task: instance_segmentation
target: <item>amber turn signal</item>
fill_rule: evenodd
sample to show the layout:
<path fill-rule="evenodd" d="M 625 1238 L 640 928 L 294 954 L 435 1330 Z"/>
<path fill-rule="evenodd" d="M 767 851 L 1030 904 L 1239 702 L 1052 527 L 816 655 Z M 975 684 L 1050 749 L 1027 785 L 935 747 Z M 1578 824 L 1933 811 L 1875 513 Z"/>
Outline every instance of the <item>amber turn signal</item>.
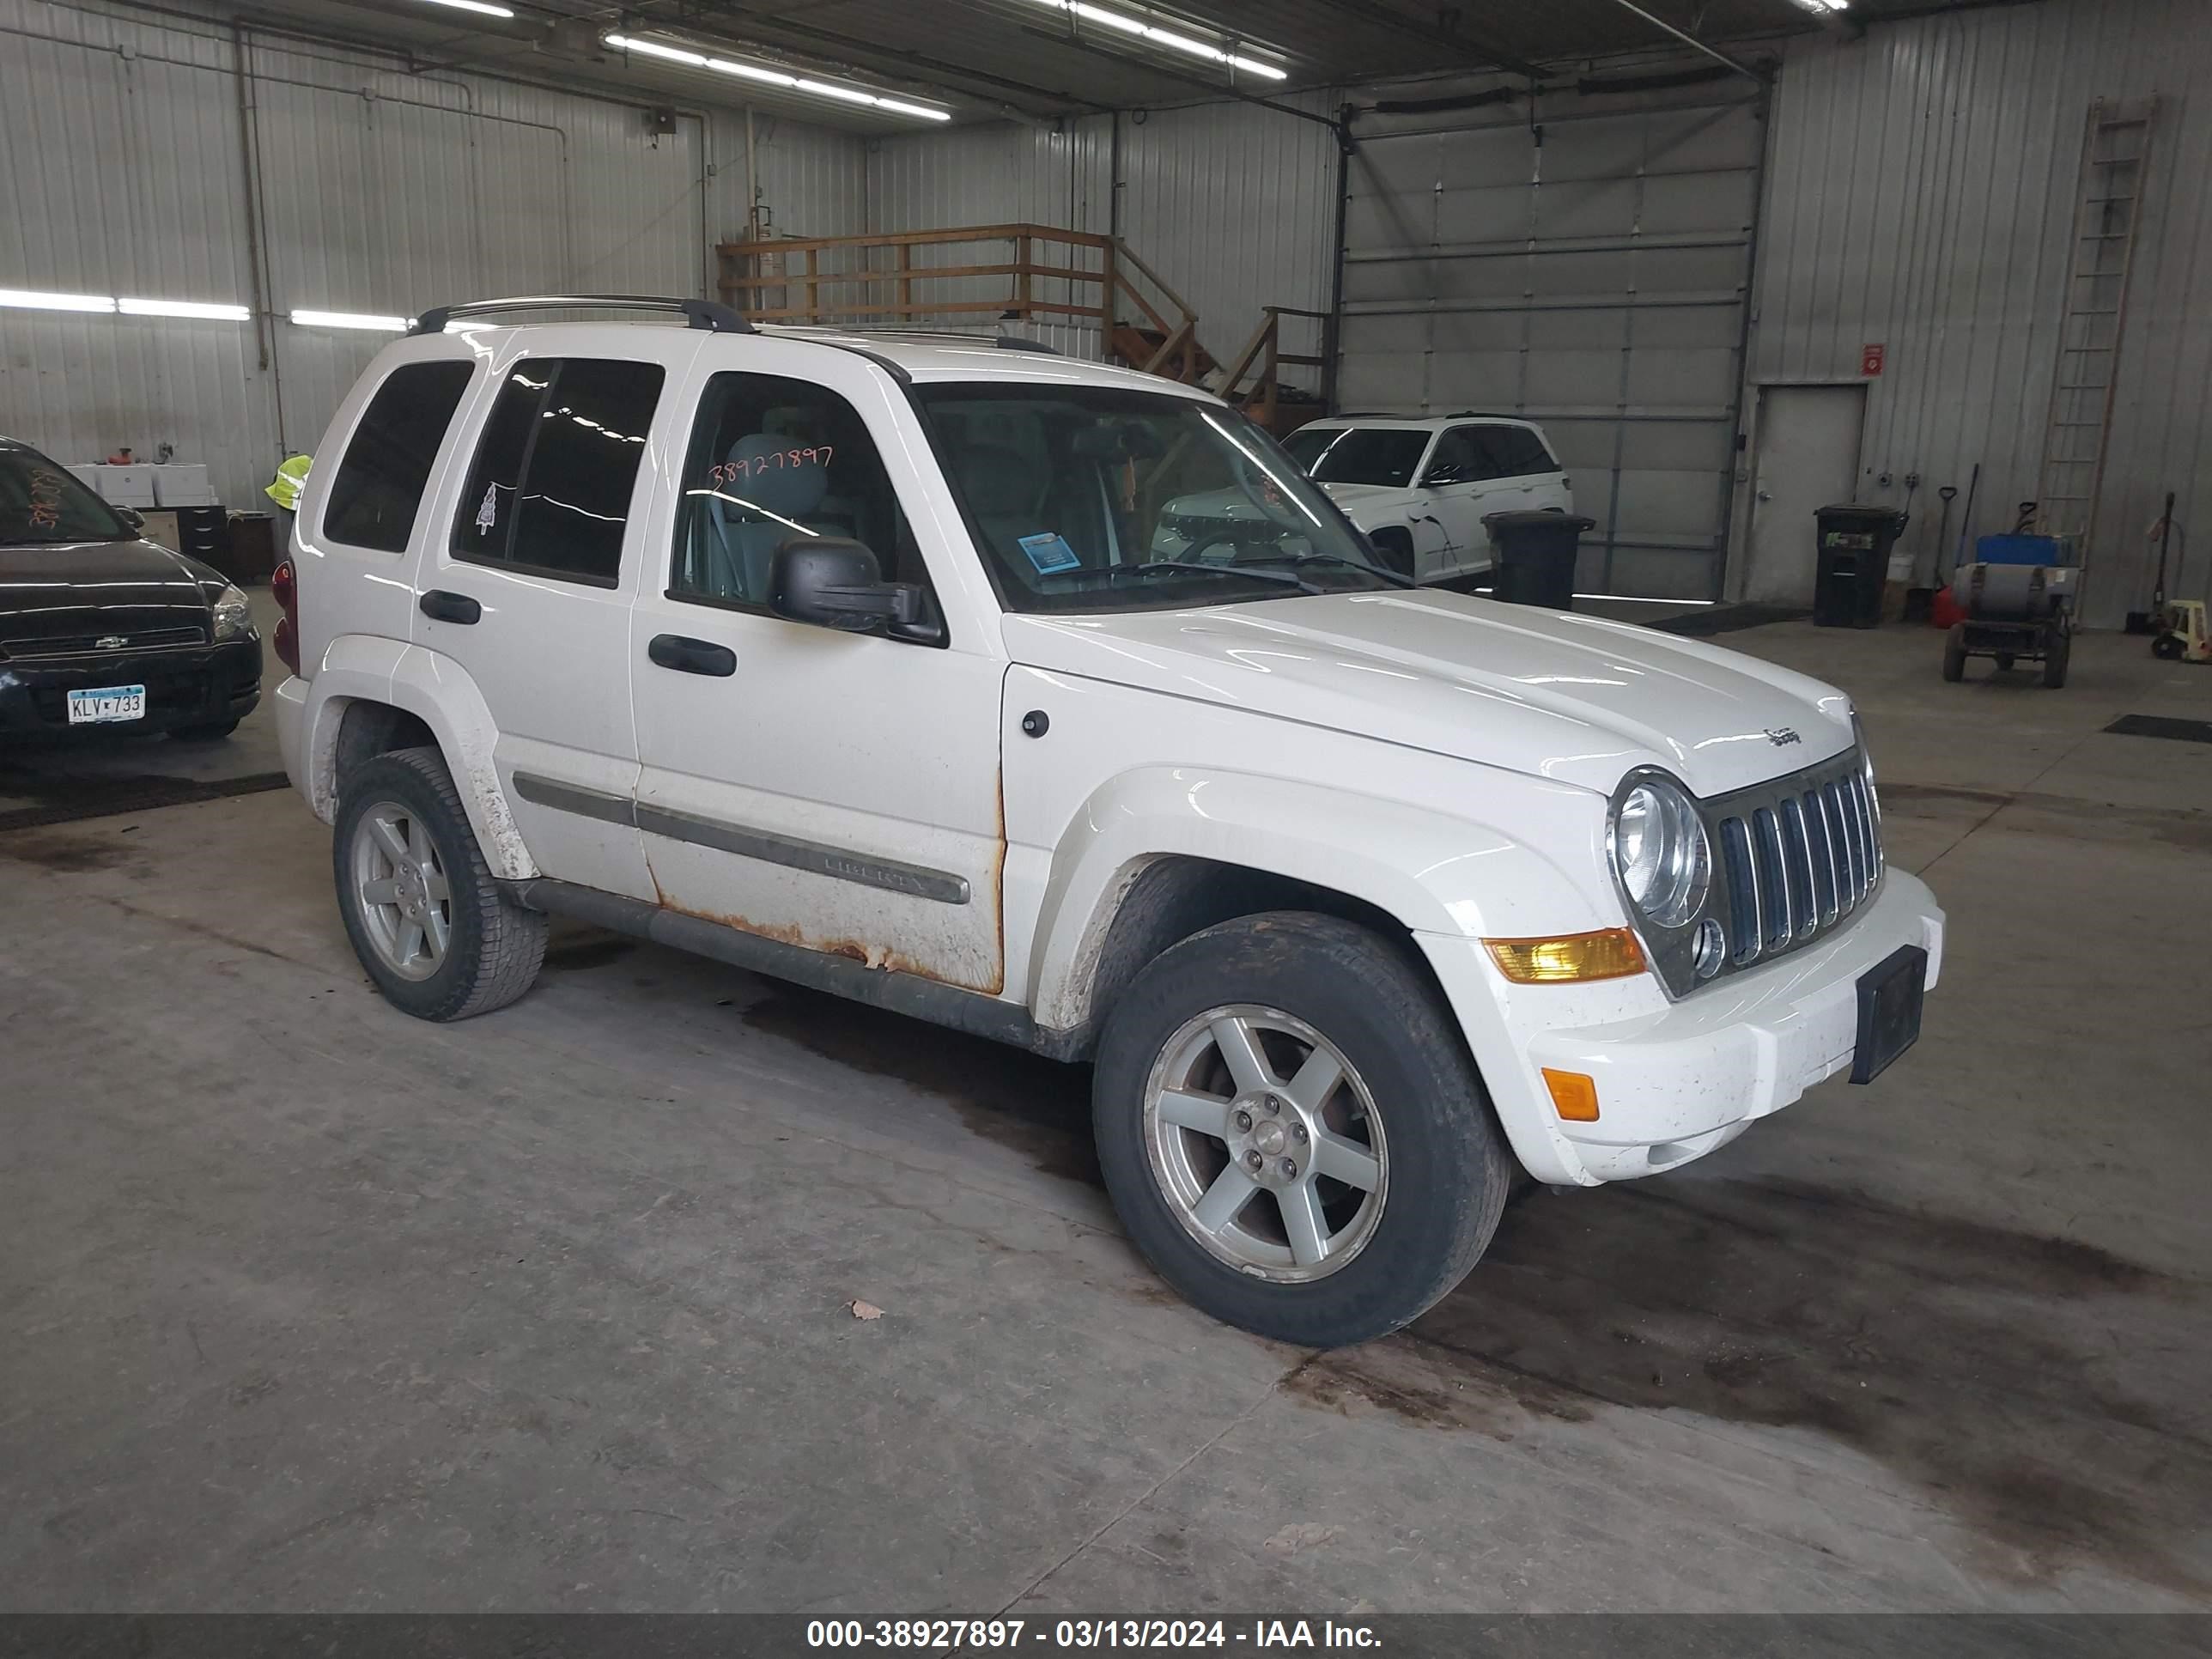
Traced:
<path fill-rule="evenodd" d="M 1598 1121 L 1600 1115 L 1595 1082 L 1590 1076 L 1541 1067 L 1542 1075 L 1559 1115 L 1562 1120 L 1587 1122 Z"/>
<path fill-rule="evenodd" d="M 1549 983 L 1598 981 L 1630 975 L 1644 971 L 1646 961 L 1636 937 L 1626 929 L 1611 929 L 1559 939 L 1488 939 L 1484 944 L 1502 972 L 1516 983 Z"/>

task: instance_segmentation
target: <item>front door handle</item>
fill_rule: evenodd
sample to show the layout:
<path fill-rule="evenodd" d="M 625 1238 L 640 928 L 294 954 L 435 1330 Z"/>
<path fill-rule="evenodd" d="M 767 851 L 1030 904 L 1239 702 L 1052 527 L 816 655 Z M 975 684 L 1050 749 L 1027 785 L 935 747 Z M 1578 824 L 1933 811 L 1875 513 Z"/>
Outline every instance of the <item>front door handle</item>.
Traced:
<path fill-rule="evenodd" d="M 648 646 L 648 658 L 657 665 L 675 671 L 720 678 L 734 676 L 737 662 L 734 652 L 725 647 L 697 639 L 672 635 L 653 636 Z"/>
<path fill-rule="evenodd" d="M 442 590 L 430 590 L 422 593 L 418 600 L 418 610 L 432 619 L 463 625 L 473 625 L 481 619 L 482 607 L 478 601 L 468 596 Z"/>

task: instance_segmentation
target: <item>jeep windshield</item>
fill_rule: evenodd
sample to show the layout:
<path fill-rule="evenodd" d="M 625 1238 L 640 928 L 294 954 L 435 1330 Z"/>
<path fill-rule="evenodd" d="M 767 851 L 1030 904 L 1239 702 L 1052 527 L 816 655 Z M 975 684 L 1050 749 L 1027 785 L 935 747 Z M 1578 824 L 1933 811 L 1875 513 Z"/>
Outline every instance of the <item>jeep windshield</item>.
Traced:
<path fill-rule="evenodd" d="M 1306 593 L 1367 591 L 1399 584 L 1377 567 L 1359 533 L 1264 431 L 1233 410 L 1178 396 L 1082 385 L 1012 386 L 1000 382 L 921 384 L 913 391 L 1003 604 L 1017 612 L 1092 612 L 1240 604 Z"/>
<path fill-rule="evenodd" d="M 1432 434 L 1425 428 L 1308 427 L 1293 434 L 1284 444 L 1288 453 L 1316 483 L 1404 487 L 1411 484 Z"/>
<path fill-rule="evenodd" d="M 25 446 L 0 443 L 0 546 L 117 541 L 133 538 L 133 532 L 107 505 L 62 466 Z"/>

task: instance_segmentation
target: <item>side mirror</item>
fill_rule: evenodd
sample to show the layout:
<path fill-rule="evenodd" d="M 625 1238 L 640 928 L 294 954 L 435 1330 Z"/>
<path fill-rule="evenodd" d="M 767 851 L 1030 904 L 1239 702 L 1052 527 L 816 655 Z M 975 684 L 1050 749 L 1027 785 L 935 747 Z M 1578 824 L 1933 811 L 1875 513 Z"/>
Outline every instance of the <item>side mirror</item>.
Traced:
<path fill-rule="evenodd" d="M 143 514 L 137 509 L 125 506 L 116 506 L 112 509 L 120 519 L 132 530 L 142 530 L 146 523 Z"/>
<path fill-rule="evenodd" d="M 932 643 L 941 636 L 941 629 L 927 617 L 925 591 L 918 585 L 883 581 L 876 556 L 864 544 L 842 538 L 808 538 L 787 540 L 777 548 L 772 561 L 769 604 L 774 614 L 795 621 L 852 633 L 889 632 L 896 637 Z"/>

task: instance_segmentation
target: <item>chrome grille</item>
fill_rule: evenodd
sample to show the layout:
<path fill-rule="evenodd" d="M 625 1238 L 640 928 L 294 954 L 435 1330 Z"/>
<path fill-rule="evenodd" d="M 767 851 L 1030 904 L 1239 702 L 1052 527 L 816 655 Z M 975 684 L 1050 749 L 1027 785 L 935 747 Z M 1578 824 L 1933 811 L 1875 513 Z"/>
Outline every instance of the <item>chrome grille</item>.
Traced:
<path fill-rule="evenodd" d="M 111 635 L 88 635 L 75 636 L 29 637 L 0 640 L 0 656 L 21 660 L 103 653 L 100 641 Z M 142 629 L 122 634 L 126 644 L 118 647 L 106 647 L 106 651 L 138 651 L 206 644 L 207 631 L 198 624 Z"/>
<path fill-rule="evenodd" d="M 1883 871 L 1878 806 L 1867 784 L 1857 750 L 1800 773 L 1700 804 L 1722 866 L 1715 908 L 1727 930 L 1729 966 L 1741 969 L 1800 947 L 1847 921 L 1874 890 Z"/>

